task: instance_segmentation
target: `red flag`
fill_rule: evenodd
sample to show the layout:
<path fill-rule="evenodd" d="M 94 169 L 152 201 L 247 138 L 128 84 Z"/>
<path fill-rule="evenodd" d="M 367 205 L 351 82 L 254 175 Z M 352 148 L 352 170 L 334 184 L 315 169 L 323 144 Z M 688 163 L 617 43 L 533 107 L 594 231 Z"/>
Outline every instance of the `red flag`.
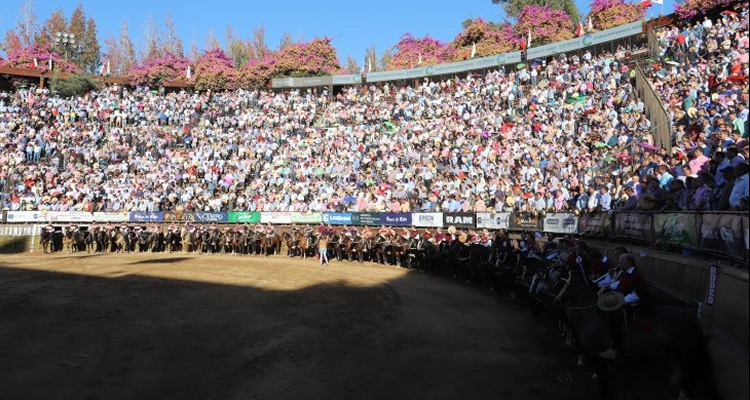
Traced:
<path fill-rule="evenodd" d="M 583 36 L 584 32 L 584 28 L 582 24 L 579 19 L 579 22 L 575 32 L 576 36 L 579 37 Z"/>
<path fill-rule="evenodd" d="M 652 4 L 651 0 L 642 0 L 642 4 L 646 7 L 647 7 L 647 8 L 652 6 Z"/>
<path fill-rule="evenodd" d="M 100 67 L 100 75 L 105 75 L 106 73 L 106 64 L 102 64 Z"/>

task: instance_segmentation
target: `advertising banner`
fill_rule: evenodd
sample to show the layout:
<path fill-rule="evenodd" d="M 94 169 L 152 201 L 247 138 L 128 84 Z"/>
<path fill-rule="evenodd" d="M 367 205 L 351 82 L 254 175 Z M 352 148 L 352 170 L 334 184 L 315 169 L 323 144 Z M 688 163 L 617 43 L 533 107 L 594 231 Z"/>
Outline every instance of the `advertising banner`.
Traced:
<path fill-rule="evenodd" d="M 383 225 L 390 226 L 412 226 L 411 217 L 411 213 L 382 213 L 381 216 L 381 221 Z"/>
<path fill-rule="evenodd" d="M 45 212 L 41 211 L 7 211 L 6 222 L 11 223 L 19 223 L 34 222 L 38 223 L 42 222 L 46 222 L 46 217 Z"/>
<path fill-rule="evenodd" d="M 149 223 L 156 222 L 163 222 L 163 212 L 130 212 L 130 219 L 129 217 L 130 222 L 145 222 Z"/>
<path fill-rule="evenodd" d="M 352 213 L 352 220 L 354 225 L 365 226 L 377 226 L 381 225 L 381 219 L 382 221 L 381 213 L 372 213 L 360 212 Z"/>
<path fill-rule="evenodd" d="M 579 234 L 583 235 L 596 236 L 604 236 L 605 232 L 605 213 L 592 213 L 580 216 L 578 220 L 578 230 Z"/>
<path fill-rule="evenodd" d="M 261 212 L 261 223 L 282 224 L 291 224 L 292 220 L 292 212 Z"/>
<path fill-rule="evenodd" d="M 443 213 L 412 213 L 412 225 L 418 227 L 442 227 L 444 222 L 443 221 Z"/>
<path fill-rule="evenodd" d="M 745 253 L 745 247 L 744 230 L 742 224 L 742 219 L 733 214 L 706 213 L 698 216 L 701 220 L 700 226 L 699 247 L 712 250 L 739 258 L 743 258 Z"/>
<path fill-rule="evenodd" d="M 476 225 L 476 218 L 474 213 L 443 213 L 445 227 L 451 226 L 455 226 L 457 228 L 474 228 Z"/>
<path fill-rule="evenodd" d="M 477 228 L 485 228 L 493 230 L 505 229 L 509 229 L 509 222 L 511 213 L 507 212 L 503 212 L 493 213 L 486 212 L 482 213 L 477 213 Z"/>
<path fill-rule="evenodd" d="M 192 212 L 174 211 L 163 212 L 163 218 L 164 222 L 196 222 L 196 214 Z"/>
<path fill-rule="evenodd" d="M 660 241 L 679 245 L 696 246 L 699 244 L 698 237 L 698 233 L 695 214 L 676 213 L 661 213 L 657 214 L 653 214 L 654 222 L 654 239 Z"/>
<path fill-rule="evenodd" d="M 228 222 L 233 223 L 246 223 L 250 224 L 250 223 L 254 224 L 260 222 L 261 218 L 260 212 L 228 212 Z"/>
<path fill-rule="evenodd" d="M 324 224 L 341 225 L 352 225 L 352 213 L 323 212 L 322 219 Z"/>
<path fill-rule="evenodd" d="M 317 225 L 322 221 L 322 217 L 321 213 L 317 212 L 293 212 L 291 215 L 291 223 L 308 224 L 313 224 Z"/>
<path fill-rule="evenodd" d="M 46 217 L 47 221 L 52 222 L 93 222 L 93 216 L 91 212 L 81 211 L 46 211 Z"/>
<path fill-rule="evenodd" d="M 94 221 L 99 222 L 126 222 L 130 220 L 129 212 L 94 212 L 93 215 Z"/>
<path fill-rule="evenodd" d="M 572 213 L 547 213 L 543 219 L 543 231 L 547 232 L 565 234 L 578 234 L 578 219 L 576 215 Z"/>
<path fill-rule="evenodd" d="M 636 239 L 651 241 L 653 240 L 653 223 L 652 214 L 648 213 L 639 213 L 619 212 L 615 214 L 615 219 L 614 228 L 615 236 L 619 238 Z"/>
<path fill-rule="evenodd" d="M 543 225 L 542 218 L 538 216 L 535 216 L 530 213 L 522 212 L 523 213 L 516 212 L 512 212 L 510 216 L 509 225 L 511 230 L 518 231 L 543 231 Z"/>
<path fill-rule="evenodd" d="M 196 212 L 195 214 L 196 218 L 196 222 L 203 223 L 217 223 L 228 222 L 228 214 L 224 212 Z"/>

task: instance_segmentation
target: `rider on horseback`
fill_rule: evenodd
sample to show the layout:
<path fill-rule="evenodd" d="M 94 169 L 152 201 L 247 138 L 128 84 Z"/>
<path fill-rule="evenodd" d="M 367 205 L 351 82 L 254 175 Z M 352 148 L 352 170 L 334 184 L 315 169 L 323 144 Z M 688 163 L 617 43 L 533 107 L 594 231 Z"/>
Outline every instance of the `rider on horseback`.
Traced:
<path fill-rule="evenodd" d="M 271 236 L 275 235 L 275 229 L 273 225 L 272 226 L 270 222 L 266 224 L 265 231 L 266 235 Z"/>
<path fill-rule="evenodd" d="M 54 227 L 50 221 L 45 228 L 45 230 L 47 233 L 51 233 L 54 232 Z"/>
<path fill-rule="evenodd" d="M 158 233 L 159 229 L 158 225 L 154 224 L 152 224 L 151 228 L 151 232 L 152 234 L 157 233 Z"/>
<path fill-rule="evenodd" d="M 263 225 L 259 222 L 255 225 L 255 226 L 254 230 L 256 234 L 262 234 L 264 231 Z"/>
<path fill-rule="evenodd" d="M 635 258 L 632 254 L 627 253 L 619 255 L 617 268 L 612 275 L 608 274 L 598 283 L 603 291 L 611 290 L 620 294 L 615 297 L 623 296 L 622 301 L 625 306 L 625 318 L 632 319 L 636 311 L 649 314 L 653 311 L 653 300 L 646 279 L 636 267 Z M 617 358 L 617 353 L 624 349 L 624 342 L 622 325 L 623 321 L 622 314 L 611 312 L 619 310 L 621 305 L 607 308 L 607 298 L 613 297 L 611 293 L 604 293 L 600 299 L 600 308 L 610 312 L 609 319 L 609 326 L 612 337 L 612 346 L 598 355 L 603 358 L 613 360 Z"/>

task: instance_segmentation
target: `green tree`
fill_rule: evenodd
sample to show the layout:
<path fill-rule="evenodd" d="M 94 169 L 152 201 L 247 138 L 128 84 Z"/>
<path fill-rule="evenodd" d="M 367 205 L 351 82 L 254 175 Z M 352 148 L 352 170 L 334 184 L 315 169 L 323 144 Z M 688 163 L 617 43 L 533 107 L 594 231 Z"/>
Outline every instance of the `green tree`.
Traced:
<path fill-rule="evenodd" d="M 236 31 L 229 23 L 226 27 L 225 36 L 225 42 L 227 46 L 226 53 L 233 59 L 235 67 L 241 68 L 246 65 L 249 59 L 249 51 L 250 45 L 238 37 Z"/>
<path fill-rule="evenodd" d="M 517 18 L 519 14 L 524 7 L 531 6 L 548 7 L 554 10 L 561 10 L 566 12 L 570 16 L 572 21 L 577 24 L 580 17 L 580 14 L 574 0 L 492 0 L 492 3 L 501 5 L 506 14 L 513 19 Z"/>
<path fill-rule="evenodd" d="M 129 27 L 126 21 L 123 21 L 122 26 L 122 31 L 118 39 L 119 50 L 121 58 L 117 65 L 118 75 L 126 74 L 135 64 L 136 60 L 136 53 L 135 48 L 130 38 Z"/>
<path fill-rule="evenodd" d="M 81 44 L 81 49 L 79 58 L 81 68 L 90 73 L 95 73 L 100 63 L 101 57 L 100 53 L 101 49 L 97 35 L 96 23 L 92 17 L 87 20 L 86 28 L 80 40 Z"/>
<path fill-rule="evenodd" d="M 50 86 L 53 91 L 58 93 L 61 97 L 71 97 L 80 96 L 92 90 L 96 89 L 96 86 L 90 74 L 82 73 L 69 75 L 67 79 L 61 80 L 56 73 L 50 83 Z"/>
<path fill-rule="evenodd" d="M 378 71 L 382 69 L 378 64 L 378 60 L 376 47 L 377 46 L 373 45 L 366 48 L 366 53 L 365 60 L 366 64 L 365 66 L 368 70 L 368 72 L 373 72 Z M 369 71 L 370 67 L 372 71 Z"/>
<path fill-rule="evenodd" d="M 350 74 L 358 74 L 361 72 L 361 68 L 358 64 L 356 60 L 352 55 L 348 55 L 347 57 L 346 66 L 346 72 Z"/>
<path fill-rule="evenodd" d="M 68 27 L 68 21 L 62 9 L 58 7 L 42 25 L 41 31 L 38 36 L 38 42 L 50 45 L 54 43 L 54 36 L 56 32 L 60 32 L 67 31 Z"/>
<path fill-rule="evenodd" d="M 67 31 L 67 33 L 75 35 L 73 44 L 66 48 L 58 46 L 56 49 L 60 54 L 65 54 L 67 50 L 67 58 L 72 62 L 81 66 L 80 53 L 83 48 L 83 44 L 82 42 L 85 34 L 86 26 L 86 19 L 82 4 L 79 3 L 72 13 Z"/>

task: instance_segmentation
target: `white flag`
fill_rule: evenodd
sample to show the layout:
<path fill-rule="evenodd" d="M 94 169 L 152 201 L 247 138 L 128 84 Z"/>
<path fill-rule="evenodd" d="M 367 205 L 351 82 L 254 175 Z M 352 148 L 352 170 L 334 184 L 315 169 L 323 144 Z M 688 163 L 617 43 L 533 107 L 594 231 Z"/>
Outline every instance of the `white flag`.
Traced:
<path fill-rule="evenodd" d="M 652 3 L 657 4 L 663 4 L 663 0 L 652 0 Z"/>
<path fill-rule="evenodd" d="M 37 57 L 34 57 L 33 60 L 33 64 L 34 68 L 38 68 L 38 61 Z"/>
<path fill-rule="evenodd" d="M 589 16 L 587 28 L 587 32 L 592 32 L 593 30 L 593 25 L 591 16 Z"/>
<path fill-rule="evenodd" d="M 186 72 L 186 79 L 189 80 L 190 80 L 192 75 L 191 74 L 191 68 L 188 64 Z"/>
<path fill-rule="evenodd" d="M 48 60 L 48 70 L 52 71 L 51 70 L 53 69 L 53 63 L 51 53 Z"/>
<path fill-rule="evenodd" d="M 471 54 L 470 58 L 474 58 L 476 54 L 476 43 L 473 43 L 472 48 Z"/>
<path fill-rule="evenodd" d="M 371 59 L 368 58 L 368 73 L 371 72 L 372 72 L 372 64 Z"/>
<path fill-rule="evenodd" d="M 422 57 L 420 52 L 418 59 L 418 64 L 417 64 L 418 66 L 422 64 Z"/>
<path fill-rule="evenodd" d="M 111 73 L 110 65 L 110 61 L 108 59 L 106 69 L 106 74 L 109 76 Z"/>

